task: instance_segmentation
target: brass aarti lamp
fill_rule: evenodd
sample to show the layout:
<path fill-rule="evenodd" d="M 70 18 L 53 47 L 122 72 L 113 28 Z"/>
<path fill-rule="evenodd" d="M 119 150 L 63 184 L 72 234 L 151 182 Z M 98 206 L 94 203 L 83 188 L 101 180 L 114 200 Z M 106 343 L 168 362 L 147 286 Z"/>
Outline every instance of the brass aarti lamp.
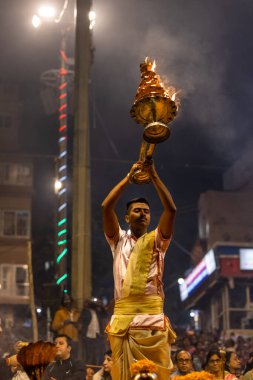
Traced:
<path fill-rule="evenodd" d="M 152 157 L 156 144 L 161 143 L 170 137 L 170 131 L 168 124 L 177 116 L 177 106 L 174 99 L 175 95 L 171 92 L 171 88 L 166 90 L 155 71 L 155 65 L 147 57 L 144 63 L 140 63 L 141 79 L 136 95 L 135 101 L 130 112 L 132 118 L 138 123 L 144 125 L 143 140 L 140 150 L 139 160 L 144 162 Z M 145 170 L 145 165 L 143 165 L 143 170 L 136 172 L 133 178 L 134 182 L 138 184 L 148 183 L 150 181 L 148 173 Z"/>

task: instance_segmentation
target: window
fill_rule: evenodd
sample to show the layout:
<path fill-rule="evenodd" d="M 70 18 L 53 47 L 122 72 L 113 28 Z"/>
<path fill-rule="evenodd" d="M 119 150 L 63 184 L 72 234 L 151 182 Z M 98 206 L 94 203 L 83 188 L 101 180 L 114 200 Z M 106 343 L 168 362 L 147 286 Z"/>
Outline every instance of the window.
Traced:
<path fill-rule="evenodd" d="M 4 211 L 4 223 L 3 232 L 4 236 L 11 236 L 15 235 L 15 212 L 11 211 Z"/>
<path fill-rule="evenodd" d="M 2 231 L 0 231 L 1 236 L 12 237 L 20 237 L 29 238 L 30 236 L 30 212 L 26 210 L 2 210 L 2 213 L 0 214 L 2 221 Z"/>
<path fill-rule="evenodd" d="M 4 291 L 8 290 L 10 281 L 11 279 L 11 267 L 9 266 L 3 266 L 2 269 L 2 276 L 1 287 L 3 291 Z"/>
<path fill-rule="evenodd" d="M 27 295 L 28 287 L 27 271 L 27 267 L 25 266 L 17 266 L 16 269 L 16 291 L 16 295 L 18 295 L 22 296 Z"/>
<path fill-rule="evenodd" d="M 9 185 L 27 186 L 31 186 L 32 184 L 32 165 L 30 164 L 8 163 L 6 162 L 0 164 L 0 184 Z"/>
<path fill-rule="evenodd" d="M 16 235 L 19 236 L 24 236 L 24 237 L 28 236 L 29 226 L 29 217 L 28 212 L 24 211 L 17 211 L 16 214 Z"/>
<path fill-rule="evenodd" d="M 15 297 L 19 296 L 23 297 L 27 297 L 29 294 L 28 271 L 28 265 L 4 264 L 0 264 L 0 296 Z"/>

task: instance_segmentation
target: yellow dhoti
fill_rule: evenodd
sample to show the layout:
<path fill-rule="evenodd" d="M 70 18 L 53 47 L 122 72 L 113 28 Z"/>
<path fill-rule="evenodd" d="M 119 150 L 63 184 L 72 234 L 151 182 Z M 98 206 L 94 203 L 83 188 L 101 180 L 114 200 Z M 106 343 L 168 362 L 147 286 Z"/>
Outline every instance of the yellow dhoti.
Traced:
<path fill-rule="evenodd" d="M 158 376 L 159 380 L 168 380 L 172 366 L 172 362 L 170 356 L 170 343 L 175 340 L 175 334 L 169 324 L 168 320 L 164 317 L 164 324 L 162 328 L 157 328 L 154 326 L 139 326 L 132 327 L 131 323 L 136 315 L 159 315 L 163 313 L 163 299 L 158 295 L 145 295 L 145 289 L 146 283 L 152 257 L 154 241 L 154 230 L 137 241 L 129 261 L 122 291 L 123 298 L 116 300 L 113 317 L 111 323 L 107 326 L 107 331 L 112 351 L 113 364 L 111 373 L 113 380 L 131 380 L 130 366 L 134 361 L 144 359 L 152 360 L 158 366 Z"/>
<path fill-rule="evenodd" d="M 156 363 L 158 370 L 158 380 L 168 380 L 170 375 L 170 370 L 173 366 L 170 357 L 170 345 L 168 341 L 168 330 L 163 331 L 157 330 L 129 329 L 127 333 L 124 337 L 118 337 L 109 334 L 109 339 L 113 355 L 113 365 L 111 374 L 113 380 L 131 380 L 130 370 L 130 366 L 135 360 L 148 359 Z"/>

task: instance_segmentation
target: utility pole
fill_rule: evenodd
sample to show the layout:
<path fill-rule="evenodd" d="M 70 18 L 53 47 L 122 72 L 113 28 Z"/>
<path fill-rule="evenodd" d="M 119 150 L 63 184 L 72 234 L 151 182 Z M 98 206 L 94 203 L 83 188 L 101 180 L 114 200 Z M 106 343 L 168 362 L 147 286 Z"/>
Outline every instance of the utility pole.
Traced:
<path fill-rule="evenodd" d="M 37 342 L 38 340 L 38 327 L 36 311 L 34 295 L 34 286 L 33 275 L 32 256 L 32 245 L 30 239 L 27 244 L 28 272 L 29 281 L 30 303 L 30 308 L 32 320 L 32 322 L 33 342 Z"/>
<path fill-rule="evenodd" d="M 76 0 L 76 7 L 77 11 L 76 22 L 75 64 L 75 106 L 74 111 L 75 117 L 73 151 L 73 203 L 72 226 L 72 269 L 71 280 L 72 296 L 77 302 L 79 309 L 83 307 L 84 300 L 91 295 L 91 207 L 90 184 L 90 148 L 89 125 L 89 91 L 88 87 L 91 55 L 91 46 L 89 24 L 89 13 L 91 5 L 90 0 Z"/>

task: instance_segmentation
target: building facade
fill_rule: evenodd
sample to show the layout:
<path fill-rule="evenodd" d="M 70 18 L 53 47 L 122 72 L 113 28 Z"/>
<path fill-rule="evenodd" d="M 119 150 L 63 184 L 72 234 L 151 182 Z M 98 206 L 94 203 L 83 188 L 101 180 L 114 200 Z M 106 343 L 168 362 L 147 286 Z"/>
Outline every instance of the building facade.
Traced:
<path fill-rule="evenodd" d="M 204 248 L 199 256 L 199 260 L 180 286 L 180 293 L 181 299 L 186 309 L 193 310 L 194 326 L 199 329 L 210 330 L 217 329 L 229 335 L 232 331 L 242 335 L 253 335 L 253 213 L 253 192 L 252 149 L 250 148 L 223 176 L 224 191 L 208 191 L 199 197 L 199 235 L 196 246 Z"/>
<path fill-rule="evenodd" d="M 1 84 L 0 87 L 0 315 L 2 332 L 6 337 L 10 337 L 10 330 L 13 336 L 17 329 L 17 336 L 20 332 L 22 338 L 22 329 L 29 314 L 29 294 L 28 271 L 28 241 L 31 240 L 31 225 L 32 205 L 33 183 L 33 165 L 31 159 L 21 154 L 19 150 L 18 134 L 21 121 L 22 107 L 19 98 L 17 86 Z"/>

